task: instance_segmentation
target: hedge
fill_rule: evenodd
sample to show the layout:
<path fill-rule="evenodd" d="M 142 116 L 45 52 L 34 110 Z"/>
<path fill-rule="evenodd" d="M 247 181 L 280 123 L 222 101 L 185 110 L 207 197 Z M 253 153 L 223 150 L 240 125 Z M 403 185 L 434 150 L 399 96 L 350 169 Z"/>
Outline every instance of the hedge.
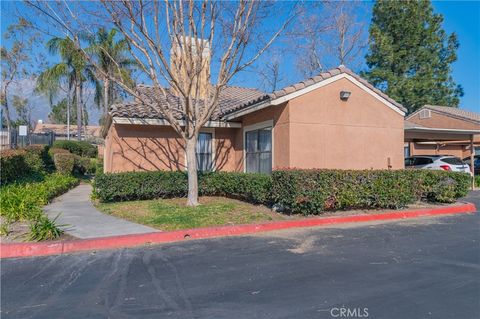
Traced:
<path fill-rule="evenodd" d="M 272 172 L 272 201 L 278 204 L 286 210 L 294 213 L 315 214 L 323 211 L 344 209 L 400 208 L 420 200 L 444 203 L 454 202 L 457 198 L 467 195 L 471 180 L 469 174 L 443 171 L 417 170 L 397 170 L 393 171 L 381 170 L 367 170 L 363 171 L 345 170 L 280 170 Z"/>
<path fill-rule="evenodd" d="M 179 197 L 186 197 L 188 190 L 187 176 L 186 172 L 176 171 L 172 172 L 166 171 L 156 171 L 154 172 L 137 172 L 117 173 L 113 174 L 109 173 L 97 175 L 94 182 L 94 195 L 103 202 Z M 199 193 L 202 195 L 232 197 L 255 203 L 270 204 L 270 198 L 271 180 L 269 175 L 261 174 L 223 173 L 213 173 L 199 174 Z"/>
<path fill-rule="evenodd" d="M 23 149 L 11 150 L 5 150 L 0 152 L 0 161 L 1 171 L 0 175 L 1 183 L 5 184 L 9 183 L 33 173 L 44 173 L 51 169 L 52 163 L 48 153 L 48 147 L 43 145 L 31 145 L 33 146 L 28 146 Z"/>
<path fill-rule="evenodd" d="M 62 140 L 58 140 L 53 143 L 52 148 L 59 148 L 67 150 L 73 154 L 84 157 L 88 157 L 92 158 L 97 156 L 98 151 L 97 147 L 85 141 Z"/>
<path fill-rule="evenodd" d="M 286 212 L 309 214 L 316 214 L 329 210 L 352 209 L 400 208 L 420 200 L 444 203 L 454 202 L 458 198 L 467 195 L 471 180 L 468 174 L 443 171 L 415 170 L 367 170 L 363 171 L 343 170 L 277 170 L 270 175 L 257 174 L 218 172 L 199 174 L 199 195 L 222 196 L 236 198 L 250 202 L 282 207 Z M 94 182 L 94 195 L 103 202 L 178 197 L 185 197 L 187 193 L 187 176 L 185 172 L 156 171 L 150 172 L 107 173 L 97 175 Z"/>
<path fill-rule="evenodd" d="M 72 174 L 75 162 L 75 159 L 73 154 L 69 153 L 58 153 L 54 154 L 54 161 L 56 170 L 61 174 L 63 174 L 67 175 Z"/>

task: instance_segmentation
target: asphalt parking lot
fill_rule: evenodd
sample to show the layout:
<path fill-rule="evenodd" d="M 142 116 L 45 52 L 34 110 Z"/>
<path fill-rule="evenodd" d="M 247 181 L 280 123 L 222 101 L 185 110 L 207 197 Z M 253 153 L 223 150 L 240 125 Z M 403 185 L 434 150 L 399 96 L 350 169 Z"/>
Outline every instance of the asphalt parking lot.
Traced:
<path fill-rule="evenodd" d="M 1 260 L 1 318 L 342 318 L 341 313 L 355 315 L 349 318 L 478 318 L 480 313 L 480 219 L 478 213 L 400 221 L 281 231 L 249 236 L 190 241 L 139 248 L 34 258 Z M 475 192 L 467 199 L 480 207 L 480 192 Z"/>

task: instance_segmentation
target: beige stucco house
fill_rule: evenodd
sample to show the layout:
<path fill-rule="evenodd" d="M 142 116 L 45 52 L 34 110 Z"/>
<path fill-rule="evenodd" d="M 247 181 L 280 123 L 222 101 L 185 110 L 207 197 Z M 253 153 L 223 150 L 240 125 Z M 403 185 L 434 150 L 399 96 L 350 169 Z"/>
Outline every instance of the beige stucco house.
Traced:
<path fill-rule="evenodd" d="M 399 169 L 404 167 L 404 122 L 405 108 L 387 96 L 343 65 L 327 72 L 269 94 L 253 89 L 228 86 L 221 95 L 219 107 L 201 133 L 197 147 L 199 168 L 205 170 L 248 172 L 269 172 L 273 169 L 284 168 L 375 169 Z M 104 167 L 106 172 L 117 172 L 147 170 L 185 170 L 185 157 L 182 140 L 159 114 L 158 110 L 134 101 L 126 103 L 113 105 L 110 110 L 111 120 L 105 131 Z M 150 86 L 138 86 L 140 94 L 156 94 Z"/>

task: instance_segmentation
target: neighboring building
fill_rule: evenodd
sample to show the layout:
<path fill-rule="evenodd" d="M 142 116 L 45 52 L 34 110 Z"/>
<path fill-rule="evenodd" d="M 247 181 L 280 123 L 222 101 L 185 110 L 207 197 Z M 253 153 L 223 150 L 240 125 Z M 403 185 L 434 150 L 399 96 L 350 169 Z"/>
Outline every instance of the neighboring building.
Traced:
<path fill-rule="evenodd" d="M 452 155 L 464 158 L 471 155 L 473 145 L 473 154 L 480 154 L 480 114 L 453 107 L 437 106 L 426 105 L 405 118 L 405 155 Z"/>
<path fill-rule="evenodd" d="M 404 139 L 404 120 L 405 108 L 345 67 L 341 66 L 334 69 L 267 95 L 259 90 L 236 87 L 226 87 L 221 96 L 218 109 L 200 135 L 198 145 L 199 169 L 247 172 L 268 172 L 276 168 L 382 169 L 400 169 L 404 167 L 403 155 Z M 185 157 L 182 140 L 162 117 L 158 109 L 134 101 L 126 103 L 113 105 L 110 110 L 110 118 L 105 130 L 104 168 L 106 172 L 116 172 L 140 170 L 185 170 Z M 138 86 L 139 94 L 150 95 L 159 93 L 149 86 Z M 170 93 L 167 98 L 175 102 L 175 95 Z"/>
<path fill-rule="evenodd" d="M 40 121 L 36 123 L 33 132 L 35 134 L 48 134 L 51 132 L 53 132 L 55 136 L 55 139 L 67 139 L 68 133 L 66 124 L 53 124 L 43 123 Z M 86 138 L 102 138 L 101 130 L 101 126 L 85 126 L 86 134 Z M 70 125 L 70 138 L 75 139 L 77 135 L 77 125 Z"/>

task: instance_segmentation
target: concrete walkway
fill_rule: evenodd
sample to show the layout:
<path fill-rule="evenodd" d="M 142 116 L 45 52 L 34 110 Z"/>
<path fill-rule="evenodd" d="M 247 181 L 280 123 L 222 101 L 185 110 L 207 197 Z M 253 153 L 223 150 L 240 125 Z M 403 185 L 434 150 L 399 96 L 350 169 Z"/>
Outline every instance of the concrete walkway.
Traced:
<path fill-rule="evenodd" d="M 60 214 L 57 220 L 57 224 L 61 225 L 66 224 L 66 226 L 61 228 L 68 234 L 81 239 L 88 238 L 144 233 L 156 232 L 158 230 L 121 219 L 102 213 L 95 208 L 90 201 L 90 197 L 92 186 L 88 184 L 82 184 L 57 198 L 43 209 L 51 220 Z"/>

